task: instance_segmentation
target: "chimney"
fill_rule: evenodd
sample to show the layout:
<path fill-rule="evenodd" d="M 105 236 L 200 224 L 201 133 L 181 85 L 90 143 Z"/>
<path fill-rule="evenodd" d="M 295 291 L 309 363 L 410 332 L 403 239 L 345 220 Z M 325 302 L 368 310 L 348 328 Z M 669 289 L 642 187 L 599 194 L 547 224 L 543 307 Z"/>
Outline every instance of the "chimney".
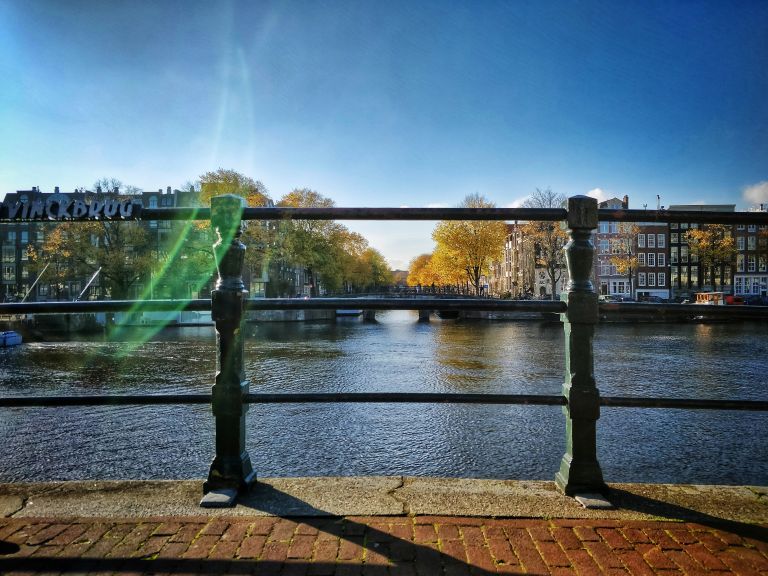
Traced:
<path fill-rule="evenodd" d="M 622 208 L 624 209 L 628 209 L 629 199 L 628 195 L 624 195 L 622 202 Z"/>
<path fill-rule="evenodd" d="M 60 190 L 59 186 L 55 186 L 54 191 L 54 193 L 58 194 Z"/>
<path fill-rule="evenodd" d="M 167 194 L 171 194 L 172 192 L 172 190 L 170 186 L 167 186 L 166 191 Z"/>
<path fill-rule="evenodd" d="M 657 210 L 664 207 L 660 207 L 660 195 L 657 195 Z"/>
<path fill-rule="evenodd" d="M 102 189 L 100 185 L 96 187 L 96 192 L 97 194 L 101 194 L 102 193 Z"/>

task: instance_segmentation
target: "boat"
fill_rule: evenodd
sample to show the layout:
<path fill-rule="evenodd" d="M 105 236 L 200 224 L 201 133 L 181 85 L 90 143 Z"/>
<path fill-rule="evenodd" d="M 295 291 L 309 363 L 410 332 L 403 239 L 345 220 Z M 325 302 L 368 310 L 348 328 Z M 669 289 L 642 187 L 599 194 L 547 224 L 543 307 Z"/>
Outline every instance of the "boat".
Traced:
<path fill-rule="evenodd" d="M 0 347 L 9 347 L 22 344 L 22 336 L 18 332 L 12 331 L 2 331 L 0 334 Z"/>

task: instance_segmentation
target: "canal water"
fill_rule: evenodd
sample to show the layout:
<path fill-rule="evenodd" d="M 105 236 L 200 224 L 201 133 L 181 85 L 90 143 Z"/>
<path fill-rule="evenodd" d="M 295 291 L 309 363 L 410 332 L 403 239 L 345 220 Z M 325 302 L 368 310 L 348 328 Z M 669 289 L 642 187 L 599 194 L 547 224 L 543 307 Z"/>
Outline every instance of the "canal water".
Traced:
<path fill-rule="evenodd" d="M 248 325 L 246 368 L 253 392 L 413 392 L 558 394 L 563 380 L 563 338 L 561 325 L 533 322 L 439 321 L 418 324 L 415 312 L 378 312 L 375 325 L 348 318 L 335 323 L 291 323 Z M 564 450 L 564 418 L 560 407 L 438 404 L 289 404 L 250 407 L 246 445 L 259 476 L 398 475 L 511 479 L 553 479 Z M 0 481 L 205 478 L 213 452 L 213 419 L 208 406 L 113 407 L 0 409 Z M 601 324 L 596 335 L 596 379 L 603 395 L 768 400 L 768 326 L 764 323 L 726 323 L 722 324 Z M 30 344 L 0 351 L 0 395 L 209 393 L 215 367 L 215 333 L 211 327 L 129 331 L 113 342 L 97 338 Z M 768 485 L 768 414 L 757 412 L 603 408 L 598 425 L 599 457 L 607 482 L 658 482 Z"/>

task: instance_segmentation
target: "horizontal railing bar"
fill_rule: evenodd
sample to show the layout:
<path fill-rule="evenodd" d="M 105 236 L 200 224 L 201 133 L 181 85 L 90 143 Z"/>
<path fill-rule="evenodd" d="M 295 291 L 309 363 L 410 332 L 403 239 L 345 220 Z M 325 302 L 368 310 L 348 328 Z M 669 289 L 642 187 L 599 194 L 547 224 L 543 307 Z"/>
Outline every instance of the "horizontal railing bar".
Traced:
<path fill-rule="evenodd" d="M 211 404 L 212 394 L 163 394 L 161 395 L 112 395 L 46 396 L 0 397 L 0 407 L 8 408 L 25 407 L 105 406 L 137 405 L 192 404 Z"/>
<path fill-rule="evenodd" d="M 567 305 L 560 301 L 541 301 L 511 300 L 476 298 L 446 298 L 425 297 L 421 298 L 269 298 L 247 299 L 246 304 L 247 310 L 299 310 L 358 309 L 381 310 L 391 309 L 406 310 L 467 310 L 545 312 L 559 313 L 566 311 Z M 111 312 L 127 312 L 136 313 L 156 311 L 210 311 L 212 302 L 208 299 L 194 300 L 149 300 L 139 301 L 117 300 L 63 302 L 0 303 L 0 314 L 78 313 Z"/>
<path fill-rule="evenodd" d="M 654 398 L 601 396 L 600 405 L 608 407 L 660 408 L 691 409 L 732 410 L 768 411 L 768 401 L 736 400 L 698 399 L 670 398 Z"/>
<path fill-rule="evenodd" d="M 567 216 L 566 208 L 473 208 L 379 207 L 347 207 L 299 208 L 274 206 L 270 207 L 245 207 L 242 216 L 243 220 L 421 220 L 426 221 L 451 220 L 565 221 Z M 726 224 L 745 223 L 768 224 L 768 212 L 736 212 L 693 210 L 671 210 L 607 209 L 598 209 L 598 220 L 602 221 L 722 223 Z M 151 208 L 144 207 L 135 210 L 131 219 L 148 220 L 210 220 L 211 210 L 207 207 L 173 207 Z M 8 216 L 3 211 L 0 215 L 0 221 L 8 221 Z"/>
<path fill-rule="evenodd" d="M 646 222 L 651 223 L 695 223 L 718 224 L 768 224 L 768 212 L 723 212 L 691 210 L 674 210 L 598 209 L 598 221 Z"/>
<path fill-rule="evenodd" d="M 94 300 L 70 302 L 54 301 L 46 302 L 0 303 L 0 314 L 92 313 L 99 312 L 129 312 L 134 313 L 160 311 L 209 311 L 211 307 L 211 299 L 194 299 L 190 300 Z"/>
<path fill-rule="evenodd" d="M 560 301 L 544 301 L 489 299 L 417 297 L 416 298 L 311 298 L 306 300 L 300 299 L 248 299 L 247 310 L 300 309 L 353 309 L 386 310 L 390 309 L 403 310 L 453 310 L 504 311 L 546 312 L 558 313 L 566 311 L 567 305 Z"/>
<path fill-rule="evenodd" d="M 320 208 L 256 207 L 246 207 L 242 215 L 242 220 L 409 220 L 413 221 L 464 220 L 551 221 L 563 221 L 567 219 L 567 211 L 563 208 L 391 208 L 342 207 Z M 598 221 L 646 222 L 669 223 L 675 222 L 737 224 L 768 224 L 768 212 L 712 212 L 696 210 L 676 210 L 598 209 Z M 137 214 L 141 220 L 210 220 L 210 208 L 195 208 L 173 207 L 169 208 L 143 208 Z"/>
<path fill-rule="evenodd" d="M 472 298 L 404 297 L 387 297 L 383 298 L 264 298 L 248 299 L 245 304 L 248 310 L 297 310 L 310 309 L 317 310 L 340 309 L 396 310 L 471 310 L 480 311 L 562 313 L 568 309 L 564 302 L 556 300 L 517 300 Z M 97 301 L 0 303 L 0 314 L 53 314 L 115 312 L 135 313 L 161 311 L 208 311 L 212 308 L 210 299 L 185 300 L 101 300 Z M 658 304 L 625 302 L 627 303 L 599 303 L 600 314 L 611 315 L 697 317 L 727 317 L 743 319 L 755 319 L 768 318 L 768 307 L 743 305 L 737 306 L 710 306 L 690 304 Z"/>
<path fill-rule="evenodd" d="M 555 395 L 444 393 L 404 393 L 396 392 L 382 393 L 252 393 L 243 395 L 243 402 L 253 404 L 308 403 L 438 403 L 544 405 L 564 406 L 568 404 L 565 396 Z M 35 407 L 145 405 L 179 404 L 211 404 L 211 394 L 165 394 L 161 395 L 42 396 L 5 397 L 0 399 L 0 408 Z M 668 398 L 654 398 L 601 396 L 600 405 L 607 407 L 658 408 L 732 410 L 768 411 L 768 401 Z"/>
<path fill-rule="evenodd" d="M 559 395 L 490 394 L 458 393 L 401 393 L 397 392 L 381 393 L 330 393 L 248 394 L 244 394 L 244 402 L 253 403 L 400 403 L 455 403 L 478 404 L 513 404 L 536 405 L 566 405 L 566 397 Z"/>
<path fill-rule="evenodd" d="M 562 221 L 567 218 L 567 211 L 562 208 L 382 208 L 353 207 L 311 208 L 266 207 L 245 207 L 241 216 L 242 220 L 409 220 L 413 221 L 464 220 L 525 220 Z M 157 208 L 153 209 L 143 208 L 139 216 L 143 220 L 201 220 L 210 219 L 210 208 Z"/>

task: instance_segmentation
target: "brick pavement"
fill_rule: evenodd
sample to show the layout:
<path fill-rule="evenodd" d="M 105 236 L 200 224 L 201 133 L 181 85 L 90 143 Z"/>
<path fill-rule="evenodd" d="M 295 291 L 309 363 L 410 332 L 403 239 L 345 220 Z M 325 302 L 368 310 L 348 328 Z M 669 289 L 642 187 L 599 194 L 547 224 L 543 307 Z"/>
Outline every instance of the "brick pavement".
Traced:
<path fill-rule="evenodd" d="M 135 519 L 50 519 L 0 518 L 0 573 L 4 575 L 109 574 L 125 575 L 278 574 L 301 576 L 338 576 L 402 574 L 409 576 L 460 576 L 485 573 L 579 575 L 709 574 L 768 575 L 768 527 L 732 523 L 714 526 L 665 521 L 589 520 L 537 520 L 420 516 L 380 516 L 335 518 L 294 518 L 170 517 Z"/>

